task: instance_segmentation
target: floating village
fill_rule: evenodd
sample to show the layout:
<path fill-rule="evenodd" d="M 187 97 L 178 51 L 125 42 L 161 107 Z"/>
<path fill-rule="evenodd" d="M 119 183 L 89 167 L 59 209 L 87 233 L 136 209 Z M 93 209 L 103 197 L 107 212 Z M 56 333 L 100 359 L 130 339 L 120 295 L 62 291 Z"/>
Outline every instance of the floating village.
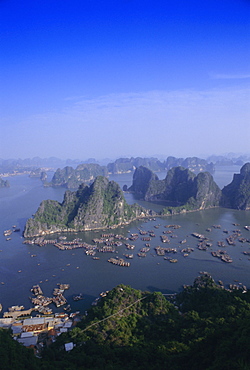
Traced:
<path fill-rule="evenodd" d="M 156 219 L 143 220 L 143 225 L 137 228 L 137 232 L 130 233 L 130 230 L 126 235 L 97 231 L 100 235 L 92 240 L 93 244 L 86 243 L 79 238 L 68 240 L 66 235 L 60 235 L 55 240 L 44 237 L 37 237 L 23 240 L 25 245 L 36 245 L 40 247 L 52 245 L 62 251 L 82 248 L 87 256 L 95 260 L 99 260 L 102 254 L 113 254 L 113 257 L 107 257 L 107 262 L 113 265 L 121 267 L 131 267 L 134 258 L 143 259 L 150 255 L 155 258 L 160 257 L 165 261 L 174 264 L 178 263 L 180 258 L 187 258 L 196 250 L 206 252 L 223 263 L 233 263 L 233 258 L 229 255 L 228 247 L 242 246 L 241 253 L 242 257 L 250 260 L 250 238 L 244 238 L 238 224 L 232 224 L 232 230 L 221 230 L 224 237 L 220 240 L 214 241 L 213 237 L 207 237 L 212 234 L 213 229 L 221 229 L 221 225 L 213 225 L 205 229 L 206 235 L 194 232 L 184 238 L 178 237 L 178 231 L 182 226 L 175 224 L 156 224 L 148 231 L 144 225 L 149 221 L 156 221 Z M 33 307 L 26 310 L 23 306 L 11 306 L 0 319 L 0 327 L 11 328 L 14 338 L 25 346 L 35 346 L 38 355 L 45 342 L 48 344 L 53 342 L 58 335 L 71 329 L 81 318 L 80 311 L 72 312 L 71 307 L 67 300 L 66 292 L 71 287 L 66 283 L 59 283 L 54 288 L 50 297 L 45 296 L 40 285 L 36 284 L 30 288 L 30 301 Z M 227 287 L 219 280 L 220 286 L 227 290 L 240 289 L 243 293 L 247 291 L 245 284 L 236 281 Z M 8 241 L 12 233 L 20 231 L 15 225 L 11 228 L 2 232 Z M 75 301 L 81 301 L 84 297 L 83 293 L 78 293 L 71 298 Z M 101 293 L 91 304 L 96 305 L 101 298 L 106 296 L 107 291 Z M 53 313 L 53 307 L 62 308 L 62 313 Z M 119 257 L 120 247 L 127 251 Z M 250 226 L 244 226 L 244 230 L 250 231 Z M 199 275 L 208 273 L 200 270 Z M 34 253 L 29 257 L 37 257 Z M 73 348 L 64 348 L 68 351 Z M 0 301 L 0 312 L 2 307 Z"/>
<path fill-rule="evenodd" d="M 146 244 L 136 253 L 139 258 L 146 257 L 149 252 L 152 255 L 153 250 L 157 256 L 163 256 L 165 260 L 176 263 L 179 259 L 170 257 L 167 255 L 180 253 L 182 256 L 187 257 L 194 251 L 194 248 L 189 246 L 185 247 L 188 239 L 178 240 L 178 247 L 166 247 L 165 244 L 170 244 L 172 239 L 178 238 L 176 231 L 182 226 L 169 224 L 164 226 L 165 230 L 160 237 L 161 245 L 150 245 L 155 241 L 156 237 L 154 230 L 145 230 L 138 227 L 138 233 L 132 233 L 128 236 L 124 236 L 119 234 L 109 233 L 102 233 L 100 237 L 92 240 L 94 244 L 89 244 L 78 238 L 68 241 L 66 236 L 59 236 L 59 240 L 55 239 L 46 239 L 43 237 L 38 237 L 30 239 L 26 239 L 23 243 L 28 244 L 34 244 L 42 247 L 51 244 L 61 250 L 72 250 L 78 248 L 84 248 L 86 255 L 91 256 L 95 259 L 100 259 L 95 255 L 98 253 L 118 253 L 117 247 L 124 245 L 128 251 L 134 250 L 136 246 L 130 243 L 136 242 L 138 238 Z M 242 237 L 241 229 L 235 229 L 230 231 L 228 230 L 222 230 L 226 237 L 222 240 L 217 242 L 218 250 L 210 252 L 212 256 L 218 258 L 227 263 L 232 263 L 233 260 L 225 249 L 220 249 L 229 246 L 235 246 L 237 241 L 241 243 L 250 243 L 250 239 Z M 197 239 L 196 247 L 198 250 L 207 251 L 214 245 L 213 241 L 205 235 L 194 232 L 190 235 Z M 123 258 L 117 256 L 106 261 L 118 266 L 130 267 L 130 263 L 125 261 Z M 213 225 L 205 230 L 210 233 L 213 229 L 220 229 L 222 225 Z M 134 253 L 124 253 L 123 256 L 127 259 L 133 259 Z M 242 252 L 245 255 L 250 255 L 250 251 L 246 250 Z M 246 230 L 250 231 L 250 226 L 243 226 Z M 155 225 L 154 228 L 158 229 L 161 225 Z M 232 226 L 239 226 L 237 223 Z"/>

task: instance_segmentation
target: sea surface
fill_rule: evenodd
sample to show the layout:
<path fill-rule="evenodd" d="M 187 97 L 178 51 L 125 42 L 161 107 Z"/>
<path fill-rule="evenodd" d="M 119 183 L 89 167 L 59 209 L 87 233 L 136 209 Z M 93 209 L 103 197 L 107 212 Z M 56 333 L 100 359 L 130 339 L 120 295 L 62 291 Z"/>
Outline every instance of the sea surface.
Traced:
<path fill-rule="evenodd" d="M 236 281 L 242 283 L 250 288 L 250 255 L 245 255 L 242 251 L 250 251 L 250 243 L 237 240 L 235 246 L 229 246 L 226 242 L 226 229 L 230 234 L 236 229 L 241 231 L 242 236 L 250 240 L 250 231 L 245 230 L 244 225 L 250 225 L 250 212 L 218 208 L 186 214 L 133 222 L 129 225 L 115 229 L 113 232 L 128 237 L 142 230 L 147 231 L 154 231 L 155 235 L 150 242 L 150 250 L 145 257 L 138 257 L 137 254 L 146 242 L 142 240 L 143 234 L 135 241 L 123 241 L 122 246 L 116 248 L 116 253 L 96 253 L 97 260 L 85 254 L 85 249 L 61 251 L 52 245 L 42 247 L 23 244 L 24 239 L 22 234 L 27 219 L 35 213 L 42 200 L 51 199 L 62 202 L 65 189 L 44 188 L 39 179 L 30 178 L 26 175 L 8 177 L 10 188 L 0 189 L 0 302 L 3 307 L 3 312 L 13 305 L 23 305 L 27 309 L 32 307 L 30 299 L 32 295 L 30 290 L 34 284 L 40 284 L 45 296 L 52 296 L 52 292 L 58 283 L 70 283 L 70 289 L 65 292 L 65 296 L 74 311 L 79 310 L 83 313 L 101 292 L 111 289 L 120 283 L 127 284 L 137 289 L 167 293 L 180 292 L 184 284 L 191 284 L 200 271 L 210 272 L 216 281 L 222 280 L 225 286 Z M 240 166 L 219 167 L 214 174 L 214 179 L 221 188 L 232 181 L 234 173 L 239 173 Z M 110 231 L 97 231 L 74 234 L 67 234 L 67 240 L 80 239 L 94 245 L 92 239 Z M 177 253 L 169 253 L 169 257 L 177 259 L 178 263 L 171 263 L 162 256 L 157 256 L 154 249 L 157 246 L 177 248 Z M 134 259 L 126 259 L 130 263 L 130 267 L 120 267 L 107 262 L 110 257 L 119 257 L 124 258 L 123 253 L 134 253 Z M 197 246 L 198 240 L 190 234 L 195 232 L 205 235 L 213 245 L 205 251 L 199 250 Z M 215 251 L 220 248 L 226 250 L 234 262 L 226 263 L 211 255 L 211 251 Z M 110 180 L 117 181 L 121 187 L 132 184 L 132 174 L 110 176 Z M 131 204 L 136 201 L 146 207 L 157 210 L 161 210 L 161 205 L 138 201 L 130 194 L 125 194 L 126 200 Z M 170 243 L 162 243 L 160 236 L 167 230 L 172 230 L 175 237 L 170 237 Z M 14 227 L 21 228 L 20 232 L 12 232 L 11 240 L 7 241 L 3 231 Z M 181 249 L 189 247 L 195 249 L 187 257 L 183 256 Z M 83 294 L 84 299 L 76 302 L 71 298 L 79 293 Z M 128 243 L 136 245 L 134 251 L 128 251 L 124 243 Z M 217 241 L 224 241 L 227 247 L 221 248 L 217 246 Z M 166 225 L 181 225 L 178 229 L 167 228 Z M 167 173 L 158 173 L 159 178 L 164 178 Z M 57 309 L 52 305 L 54 312 L 62 311 L 62 308 Z M 61 236 L 53 234 L 52 239 Z M 220 228 L 212 227 L 219 224 Z M 183 240 L 187 241 L 181 244 Z"/>

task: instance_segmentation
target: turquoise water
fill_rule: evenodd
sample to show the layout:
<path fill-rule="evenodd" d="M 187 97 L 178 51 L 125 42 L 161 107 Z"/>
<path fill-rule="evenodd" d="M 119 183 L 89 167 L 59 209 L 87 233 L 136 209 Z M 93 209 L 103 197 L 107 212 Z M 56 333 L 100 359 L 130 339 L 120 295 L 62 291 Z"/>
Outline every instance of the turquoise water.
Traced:
<path fill-rule="evenodd" d="M 22 232 L 12 233 L 11 240 L 7 241 L 3 234 L 3 230 L 10 229 L 15 225 L 23 230 L 26 220 L 34 214 L 43 199 L 54 199 L 62 202 L 65 189 L 43 188 L 39 179 L 30 179 L 27 175 L 8 178 L 11 185 L 10 189 L 0 189 L 0 251 L 0 302 L 3 306 L 3 312 L 11 305 L 23 305 L 27 308 L 32 306 L 29 299 L 31 295 L 30 288 L 39 282 L 46 296 L 51 296 L 56 283 L 70 283 L 70 289 L 64 294 L 74 310 L 85 310 L 102 291 L 108 290 L 120 283 L 128 284 L 135 288 L 152 291 L 159 290 L 165 293 L 177 292 L 181 290 L 183 284 L 191 284 L 200 271 L 209 271 L 216 280 L 222 280 L 226 285 L 237 280 L 250 287 L 250 256 L 244 255 L 242 251 L 250 251 L 250 243 L 237 241 L 235 246 L 228 246 L 224 248 L 233 259 L 233 263 L 225 263 L 211 255 L 211 251 L 218 250 L 217 241 L 224 241 L 227 235 L 222 231 L 226 229 L 230 232 L 236 229 L 241 229 L 243 237 L 250 239 L 250 232 L 244 229 L 244 225 L 250 225 L 250 212 L 225 209 L 214 209 L 182 215 L 160 218 L 149 221 L 136 221 L 125 227 L 114 230 L 118 234 L 128 236 L 132 233 L 138 233 L 138 228 L 147 231 L 153 230 L 156 236 L 150 240 L 151 248 L 145 258 L 140 258 L 136 255 L 145 244 L 140 235 L 137 241 L 130 243 L 135 245 L 134 258 L 129 260 L 131 267 L 121 267 L 113 265 L 107 262 L 108 258 L 117 256 L 122 257 L 124 253 L 128 253 L 124 244 L 116 249 L 118 253 L 96 253 L 100 260 L 94 260 L 91 256 L 87 256 L 83 249 L 76 250 L 62 251 L 53 246 L 41 247 L 23 244 Z M 171 263 L 162 257 L 156 255 L 154 248 L 158 245 L 177 248 L 178 253 L 168 255 L 178 259 L 178 263 Z M 182 227 L 174 231 L 176 238 L 170 238 L 170 243 L 166 245 L 162 243 L 160 238 L 167 224 L 177 224 Z M 197 239 L 192 236 L 193 232 L 202 233 L 210 239 L 212 246 L 206 251 L 197 250 Z M 92 239 L 101 236 L 101 231 L 75 234 L 68 236 L 68 240 L 78 237 L 89 243 L 93 244 Z M 232 180 L 233 172 L 226 171 L 223 184 L 223 168 L 213 176 L 219 178 L 218 184 L 221 188 Z M 112 176 L 121 186 L 132 183 L 131 174 Z M 188 246 L 195 249 L 188 257 L 184 257 L 180 250 Z M 83 293 L 84 299 L 77 302 L 72 301 L 73 295 Z M 136 201 L 131 194 L 125 194 L 128 203 Z M 143 205 L 152 208 L 152 204 L 142 201 Z M 211 226 L 220 224 L 222 228 L 216 229 Z M 184 239 L 188 241 L 184 244 L 179 243 Z M 240 224 L 234 227 L 233 223 Z"/>

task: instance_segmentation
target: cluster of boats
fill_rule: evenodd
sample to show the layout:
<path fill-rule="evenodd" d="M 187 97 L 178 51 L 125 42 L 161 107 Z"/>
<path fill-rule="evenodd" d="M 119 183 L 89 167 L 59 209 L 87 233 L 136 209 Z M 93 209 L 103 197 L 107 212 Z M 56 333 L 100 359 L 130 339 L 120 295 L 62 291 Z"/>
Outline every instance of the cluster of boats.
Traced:
<path fill-rule="evenodd" d="M 30 291 L 36 296 L 31 298 L 31 301 L 34 305 L 35 306 L 33 310 L 35 310 L 43 314 L 50 314 L 52 313 L 52 309 L 48 307 L 51 303 L 54 303 L 57 308 L 63 306 L 67 304 L 67 300 L 64 295 L 65 290 L 69 289 L 71 285 L 67 284 L 64 284 L 58 283 L 56 288 L 54 288 L 53 293 L 53 297 L 45 297 L 41 288 L 38 284 L 33 286 Z M 73 300 L 76 301 L 82 300 L 84 295 L 81 294 L 73 296 Z M 70 311 L 71 309 L 70 305 L 68 305 L 63 309 L 66 311 Z"/>
<path fill-rule="evenodd" d="M 103 243 L 107 245 L 111 245 L 109 243 L 114 241 L 115 243 L 115 239 L 122 240 L 128 240 L 128 237 L 126 237 L 120 234 L 108 233 L 110 234 L 101 234 L 101 237 L 99 238 L 94 238 L 93 241 L 96 244 Z"/>
<path fill-rule="evenodd" d="M 65 250 L 79 248 L 84 248 L 87 255 L 92 256 L 93 260 L 101 258 L 95 256 L 97 252 L 104 253 L 118 253 L 116 247 L 120 247 L 124 244 L 129 251 L 122 255 L 127 259 L 131 259 L 135 257 L 130 251 L 135 249 L 135 244 L 126 243 L 127 240 L 136 241 L 141 234 L 141 240 L 146 242 L 144 247 L 137 252 L 137 257 L 146 257 L 150 249 L 150 242 L 152 238 L 156 236 L 153 230 L 148 231 L 141 227 L 140 226 L 137 233 L 131 233 L 128 237 L 119 234 L 111 233 L 104 233 L 99 237 L 93 239 L 94 245 L 83 242 L 81 239 L 75 239 L 72 241 L 67 241 L 66 236 L 60 237 L 56 240 L 46 240 L 43 238 L 37 238 L 27 243 L 34 243 L 40 245 L 52 243 L 61 250 Z M 182 248 L 182 244 L 187 243 L 187 238 L 179 241 L 179 247 L 169 247 L 167 248 L 162 245 L 159 245 L 154 248 L 156 255 L 162 256 L 167 260 L 171 262 L 177 262 L 177 258 L 166 257 L 167 254 L 174 254 L 178 252 L 182 253 L 184 257 L 188 257 L 195 249 L 188 246 L 186 248 Z M 242 237 L 240 230 L 235 230 L 225 238 L 225 242 L 223 241 L 217 242 L 218 246 L 223 249 L 227 245 L 234 245 L 237 240 L 242 243 L 246 242 L 250 242 L 250 240 Z M 159 236 L 162 244 L 170 243 L 172 238 L 178 238 L 174 231 L 182 227 L 180 225 L 174 224 L 164 225 L 165 231 Z M 202 234 L 194 231 L 191 235 L 198 239 L 197 245 L 197 249 L 205 251 L 213 246 L 213 244 L 209 238 Z M 212 256 L 219 258 L 224 262 L 231 263 L 233 260 L 224 250 L 220 249 L 219 250 L 211 252 Z M 117 256 L 116 258 L 109 258 L 108 261 L 113 264 L 121 266 L 130 266 L 130 263 Z M 222 225 L 213 225 L 205 230 L 211 232 L 213 227 L 215 229 L 220 229 Z M 244 226 L 245 229 L 250 231 L 250 226 Z M 156 229 L 160 227 L 160 224 L 154 226 Z M 227 230 L 222 231 L 229 234 Z M 246 251 L 244 254 L 250 254 Z M 59 300 L 59 305 L 62 303 Z"/>
<path fill-rule="evenodd" d="M 177 253 L 177 248 L 165 247 L 158 246 L 154 248 L 156 252 L 157 255 L 160 256 L 165 256 L 166 253 Z"/>
<path fill-rule="evenodd" d="M 215 257 L 220 258 L 223 262 L 232 263 L 233 261 L 231 257 L 227 254 L 225 250 L 219 250 L 215 251 L 212 251 L 211 253 L 213 257 Z"/>
<path fill-rule="evenodd" d="M 20 228 L 18 228 L 15 224 L 14 226 L 13 224 L 12 229 L 5 230 L 3 233 L 5 237 L 6 236 L 13 234 L 11 233 L 13 232 L 20 232 Z"/>
<path fill-rule="evenodd" d="M 107 260 L 109 261 L 107 262 L 109 262 L 115 265 L 121 266 L 128 267 L 130 266 L 130 262 L 128 262 L 121 258 L 111 258 Z"/>
<path fill-rule="evenodd" d="M 7 241 L 11 240 L 11 239 L 10 235 L 14 232 L 19 232 L 20 230 L 20 228 L 17 228 L 16 225 L 13 225 L 12 229 L 4 230 L 3 235 L 8 238 L 6 238 Z"/>

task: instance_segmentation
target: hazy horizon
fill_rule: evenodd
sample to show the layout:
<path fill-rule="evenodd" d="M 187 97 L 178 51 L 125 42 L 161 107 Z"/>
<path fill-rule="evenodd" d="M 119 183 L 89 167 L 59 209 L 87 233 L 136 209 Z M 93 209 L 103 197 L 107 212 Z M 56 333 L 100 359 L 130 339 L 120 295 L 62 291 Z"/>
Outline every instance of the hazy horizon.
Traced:
<path fill-rule="evenodd" d="M 54 0 L 33 2 L 25 0 L 21 3 L 15 0 L 0 1 L 1 57 L 0 61 L 1 75 L 1 120 L 0 158 L 30 158 L 34 157 L 72 159 L 135 157 L 150 157 L 155 155 L 149 153 L 162 153 L 161 156 L 190 157 L 194 156 L 204 158 L 225 153 L 249 153 L 250 125 L 250 3 L 245 0 L 210 0 L 202 3 L 196 0 L 184 1 L 160 1 L 122 0 L 118 3 L 110 0 L 93 3 L 93 1 L 67 0 L 59 4 Z"/>

